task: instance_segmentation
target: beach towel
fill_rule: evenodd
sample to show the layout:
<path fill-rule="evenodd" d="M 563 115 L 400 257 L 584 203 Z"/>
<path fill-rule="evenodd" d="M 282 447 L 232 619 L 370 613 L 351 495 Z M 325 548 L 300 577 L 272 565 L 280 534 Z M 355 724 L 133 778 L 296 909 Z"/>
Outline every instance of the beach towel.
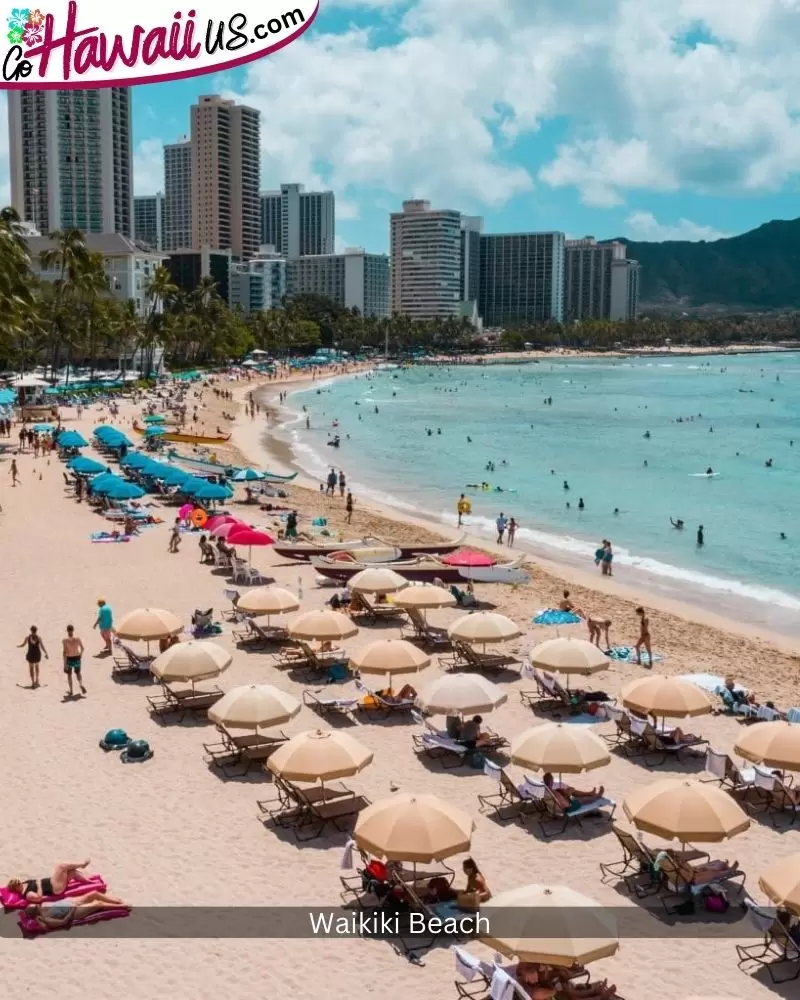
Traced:
<path fill-rule="evenodd" d="M 90 534 L 90 539 L 92 543 L 126 543 L 130 541 L 132 536 L 129 536 L 104 532 L 98 532 Z"/>
<path fill-rule="evenodd" d="M 102 876 L 98 874 L 88 876 L 88 881 L 71 880 L 63 894 L 44 897 L 45 902 L 55 902 L 62 899 L 82 895 L 93 890 L 102 892 L 106 892 L 107 886 Z M 18 894 L 7 889 L 4 885 L 0 890 L 0 901 L 5 911 L 24 909 L 29 904 Z"/>
<path fill-rule="evenodd" d="M 580 623 L 583 619 L 571 612 L 554 609 L 541 610 L 532 620 L 534 624 L 543 625 L 556 625 L 556 626 Z"/>
<path fill-rule="evenodd" d="M 354 865 L 356 842 L 351 838 L 346 843 L 340 865 L 341 870 L 353 870 Z"/>
<path fill-rule="evenodd" d="M 496 968 L 492 977 L 490 988 L 490 994 L 491 1000 L 514 1000 L 515 992 L 515 982 L 509 975 L 500 968 Z"/>
<path fill-rule="evenodd" d="M 36 919 L 20 912 L 18 923 L 24 937 L 31 937 L 40 936 L 59 930 L 69 930 L 74 927 L 85 926 L 118 918 L 129 916 L 130 910 L 120 907 L 103 910 L 86 917 L 75 919 L 67 926 L 56 928 L 43 928 Z"/>
<path fill-rule="evenodd" d="M 616 646 L 606 652 L 606 655 L 611 659 L 616 661 L 636 664 L 637 660 L 635 648 L 627 646 Z M 643 665 L 649 665 L 651 661 L 646 651 L 642 650 L 641 656 Z M 653 653 L 652 660 L 653 663 L 664 660 L 664 655 L 659 653 Z"/>

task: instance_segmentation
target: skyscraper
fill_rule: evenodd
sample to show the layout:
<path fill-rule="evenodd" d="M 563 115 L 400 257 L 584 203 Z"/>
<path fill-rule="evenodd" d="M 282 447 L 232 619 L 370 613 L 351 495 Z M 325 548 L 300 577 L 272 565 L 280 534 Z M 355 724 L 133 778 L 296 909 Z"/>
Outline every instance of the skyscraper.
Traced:
<path fill-rule="evenodd" d="M 131 97 L 129 88 L 9 91 L 8 98 L 10 175 L 12 204 L 24 220 L 33 223 L 42 233 L 72 228 L 94 233 L 116 233 L 131 237 L 133 230 L 131 119 Z"/>
<path fill-rule="evenodd" d="M 311 294 L 325 297 L 348 309 L 356 308 L 362 316 L 389 317 L 389 260 L 387 255 L 366 253 L 362 248 L 349 248 L 342 254 L 306 255 L 287 259 L 287 296 Z"/>
<path fill-rule="evenodd" d="M 479 312 L 486 326 L 493 327 L 522 325 L 563 319 L 564 297 L 564 259 L 565 235 L 559 232 L 542 233 L 484 234 L 480 238 Z"/>
<path fill-rule="evenodd" d="M 278 252 L 287 257 L 333 254 L 335 250 L 335 197 L 333 191 L 306 192 L 301 184 L 282 184 L 280 190 L 263 192 L 260 197 L 261 244 L 274 246 Z"/>
<path fill-rule="evenodd" d="M 419 320 L 462 316 L 462 216 L 457 210 L 432 210 L 428 201 L 413 200 L 404 202 L 402 212 L 390 214 L 391 310 Z"/>
<path fill-rule="evenodd" d="M 638 262 L 627 260 L 627 249 L 625 244 L 618 241 L 599 243 L 592 237 L 566 241 L 565 262 L 565 300 L 564 317 L 566 321 L 582 320 L 587 318 L 621 320 L 635 318 L 638 301 Z"/>
<path fill-rule="evenodd" d="M 164 146 L 164 188 L 165 194 L 164 249 L 169 251 L 192 248 L 192 145 L 190 140 L 185 139 L 177 143 Z"/>
<path fill-rule="evenodd" d="M 192 245 L 196 248 L 207 247 L 232 250 L 235 255 L 247 258 L 257 254 L 260 243 L 260 158 L 259 153 L 260 113 L 256 110 L 213 95 L 201 97 L 191 109 Z"/>
<path fill-rule="evenodd" d="M 134 237 L 136 241 L 144 243 L 156 250 L 163 250 L 163 238 L 165 215 L 165 202 L 163 194 L 160 192 L 155 195 L 134 197 Z"/>

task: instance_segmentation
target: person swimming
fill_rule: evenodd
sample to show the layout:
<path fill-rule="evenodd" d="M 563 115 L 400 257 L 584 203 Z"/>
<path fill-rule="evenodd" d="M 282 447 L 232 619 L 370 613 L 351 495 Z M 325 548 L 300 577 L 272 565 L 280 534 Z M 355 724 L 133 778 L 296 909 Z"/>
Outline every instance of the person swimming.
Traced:
<path fill-rule="evenodd" d="M 670 518 L 670 522 L 675 529 L 682 530 L 684 527 L 684 521 L 681 519 L 676 519 Z"/>
<path fill-rule="evenodd" d="M 713 475 L 713 469 L 709 466 L 706 471 L 706 475 Z"/>

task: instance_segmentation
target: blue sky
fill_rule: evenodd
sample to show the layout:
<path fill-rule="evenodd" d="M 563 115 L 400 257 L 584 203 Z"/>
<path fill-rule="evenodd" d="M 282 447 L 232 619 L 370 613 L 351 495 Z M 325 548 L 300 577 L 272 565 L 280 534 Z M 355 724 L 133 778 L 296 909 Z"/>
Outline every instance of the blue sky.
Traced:
<path fill-rule="evenodd" d="M 223 92 L 262 110 L 262 187 L 293 181 L 336 190 L 338 243 L 385 251 L 389 214 L 407 197 L 426 197 L 436 205 L 484 216 L 486 232 L 561 229 L 571 236 L 711 239 L 744 231 L 771 219 L 795 217 L 800 156 L 800 61 L 795 57 L 800 36 L 800 11 L 792 0 L 511 0 L 321 0 L 319 17 L 303 38 L 273 56 L 232 73 L 134 89 L 136 193 L 151 193 L 161 186 L 161 146 L 188 132 L 188 107 L 202 93 Z"/>

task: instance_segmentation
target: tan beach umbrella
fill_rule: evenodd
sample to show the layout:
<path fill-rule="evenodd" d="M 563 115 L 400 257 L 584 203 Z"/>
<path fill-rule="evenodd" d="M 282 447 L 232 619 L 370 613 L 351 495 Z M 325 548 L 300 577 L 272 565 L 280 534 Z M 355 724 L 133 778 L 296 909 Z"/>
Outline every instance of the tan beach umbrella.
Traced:
<path fill-rule="evenodd" d="M 399 794 L 372 804 L 360 813 L 352 835 L 360 849 L 377 857 L 392 860 L 428 863 L 466 852 L 469 848 L 474 824 L 470 816 L 457 807 L 433 795 Z"/>
<path fill-rule="evenodd" d="M 183 625 L 180 619 L 169 611 L 153 608 L 139 608 L 125 615 L 118 623 L 114 629 L 119 638 L 131 640 L 156 640 L 176 635 L 183 631 Z"/>
<path fill-rule="evenodd" d="M 302 640 L 337 641 L 355 636 L 359 631 L 352 620 L 342 613 L 328 610 L 307 612 L 296 617 L 289 625 L 289 634 L 294 638 Z"/>
<path fill-rule="evenodd" d="M 438 678 L 426 686 L 418 699 L 420 706 L 431 714 L 459 715 L 489 712 L 507 701 L 508 696 L 500 687 L 479 674 L 447 674 Z"/>
<path fill-rule="evenodd" d="M 641 831 L 651 833 L 666 839 L 675 839 L 685 842 L 721 842 L 749 829 L 750 820 L 733 798 L 719 787 L 703 782 L 663 779 L 632 793 L 623 803 L 624 812 L 632 823 Z"/>
<path fill-rule="evenodd" d="M 379 674 L 388 676 L 415 673 L 430 666 L 430 658 L 418 647 L 407 641 L 398 639 L 384 639 L 371 643 L 351 656 L 349 662 L 351 668 L 365 674 Z"/>
<path fill-rule="evenodd" d="M 605 766 L 610 763 L 610 756 L 604 742 L 586 726 L 555 723 L 546 723 L 528 729 L 511 742 L 511 760 L 518 765 L 556 773 L 579 773 Z"/>
<path fill-rule="evenodd" d="M 347 589 L 355 593 L 365 593 L 381 595 L 393 594 L 407 587 L 408 581 L 390 568 L 376 566 L 365 569 L 355 575 L 348 581 Z"/>
<path fill-rule="evenodd" d="M 481 917 L 489 920 L 490 935 L 482 935 L 479 939 L 509 958 L 514 957 L 522 961 L 569 967 L 575 964 L 586 964 L 615 954 L 619 946 L 617 923 L 611 909 L 604 909 L 597 902 L 570 888 L 559 886 L 551 887 L 533 884 L 517 888 L 501 894 L 481 905 Z"/>
<path fill-rule="evenodd" d="M 557 637 L 539 644 L 530 652 L 531 662 L 534 667 L 551 671 L 557 671 L 565 675 L 573 674 L 587 676 L 609 668 L 610 660 L 594 644 L 582 639 L 567 637 Z"/>
<path fill-rule="evenodd" d="M 504 642 L 518 637 L 521 633 L 515 623 L 505 616 L 494 612 L 477 612 L 462 616 L 453 623 L 448 630 L 449 638 L 470 643 L 488 644 Z"/>
<path fill-rule="evenodd" d="M 231 728 L 256 731 L 269 728 L 287 722 L 299 713 L 301 706 L 298 700 L 291 695 L 271 685 L 252 685 L 238 687 L 230 691 L 208 711 L 208 716 L 213 722 Z"/>
<path fill-rule="evenodd" d="M 760 722 L 747 729 L 738 739 L 734 747 L 735 752 L 744 758 L 758 764 L 762 764 L 769 768 L 786 769 L 792 771 L 800 771 L 800 726 L 783 721 Z"/>
<path fill-rule="evenodd" d="M 773 903 L 800 916 L 800 853 L 795 853 L 784 858 L 769 868 L 759 879 L 759 886 Z"/>
<path fill-rule="evenodd" d="M 676 677 L 650 676 L 632 681 L 622 688 L 620 696 L 623 705 L 627 708 L 643 715 L 651 715 L 661 718 L 681 718 L 697 716 L 710 713 L 713 707 L 711 700 L 705 692 L 694 684 Z"/>
<path fill-rule="evenodd" d="M 445 588 L 428 584 L 411 584 L 398 593 L 394 601 L 395 605 L 402 608 L 412 608 L 427 611 L 425 610 L 456 606 L 457 601 L 452 593 Z"/>
<path fill-rule="evenodd" d="M 254 616 L 283 614 L 298 610 L 300 605 L 298 598 L 288 590 L 272 586 L 265 586 L 252 589 L 244 593 L 240 598 L 236 606 L 237 610 Z"/>
<path fill-rule="evenodd" d="M 269 771 L 290 781 L 322 781 L 351 776 L 361 771 L 373 761 L 374 754 L 346 732 L 317 730 L 300 733 L 278 748 L 268 761 Z"/>
<path fill-rule="evenodd" d="M 157 657 L 151 665 L 151 672 L 164 683 L 179 682 L 195 682 L 214 678 L 229 667 L 232 661 L 232 654 L 214 642 L 190 640 L 186 642 L 175 644 Z"/>

